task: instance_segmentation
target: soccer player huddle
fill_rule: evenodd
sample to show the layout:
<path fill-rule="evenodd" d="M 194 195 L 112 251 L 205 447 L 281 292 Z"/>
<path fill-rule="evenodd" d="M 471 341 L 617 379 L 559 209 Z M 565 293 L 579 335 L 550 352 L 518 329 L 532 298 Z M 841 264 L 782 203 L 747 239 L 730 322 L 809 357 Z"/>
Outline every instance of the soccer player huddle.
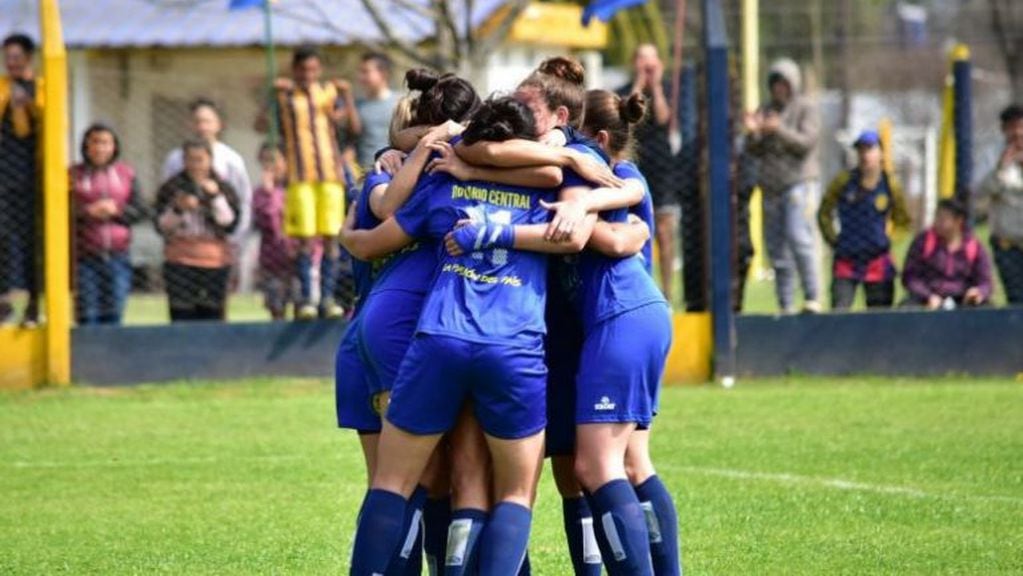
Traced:
<path fill-rule="evenodd" d="M 659 385 L 672 337 L 671 310 L 650 276 L 651 198 L 643 176 L 629 160 L 632 126 L 644 118 L 644 96 L 585 89 L 583 67 L 573 59 L 558 57 L 546 60 L 509 95 L 481 99 L 470 82 L 453 75 L 414 70 L 405 75 L 409 93 L 399 104 L 391 124 L 391 149 L 380 156 L 380 169 L 369 174 L 341 230 L 341 242 L 356 259 L 357 308 L 337 354 L 336 375 L 338 425 L 358 431 L 371 483 L 359 513 L 351 566 L 353 576 L 420 574 L 424 555 L 431 574 L 505 576 L 530 573 L 527 549 L 536 490 L 545 454 L 549 457 L 563 504 L 565 533 L 575 574 L 648 575 L 680 574 L 677 517 L 672 498 L 654 471 L 649 451 L 650 428 L 657 409 Z"/>

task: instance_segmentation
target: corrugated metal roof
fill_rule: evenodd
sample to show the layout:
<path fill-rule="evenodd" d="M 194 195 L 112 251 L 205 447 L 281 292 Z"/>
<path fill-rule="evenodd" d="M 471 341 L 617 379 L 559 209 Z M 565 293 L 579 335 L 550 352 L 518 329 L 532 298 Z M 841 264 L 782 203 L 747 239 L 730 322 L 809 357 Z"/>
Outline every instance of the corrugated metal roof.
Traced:
<path fill-rule="evenodd" d="M 241 46 L 262 44 L 264 32 L 262 11 L 258 9 L 228 10 L 229 0 L 64 0 L 61 5 L 65 42 L 71 48 L 100 47 L 164 47 Z M 382 36 L 359 0 L 277 0 L 273 6 L 273 28 L 275 44 L 285 45 L 312 44 L 343 45 L 360 41 L 382 41 Z M 433 22 L 420 13 L 403 6 L 413 3 L 425 6 L 425 0 L 380 0 L 381 11 L 398 36 L 410 41 L 418 41 L 434 36 Z M 0 0 L 0 35 L 23 30 L 38 39 L 37 0 Z M 478 26 L 503 4 L 505 0 L 475 0 L 473 22 Z"/>

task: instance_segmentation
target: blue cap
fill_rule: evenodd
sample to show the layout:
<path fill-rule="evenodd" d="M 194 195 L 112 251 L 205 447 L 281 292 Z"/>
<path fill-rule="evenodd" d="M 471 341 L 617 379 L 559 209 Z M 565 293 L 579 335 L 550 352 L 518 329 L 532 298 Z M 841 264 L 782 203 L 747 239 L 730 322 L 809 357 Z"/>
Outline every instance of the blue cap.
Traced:
<path fill-rule="evenodd" d="M 866 146 L 871 147 L 880 145 L 880 138 L 878 132 L 874 130 L 866 130 L 860 133 L 860 134 L 853 144 L 854 147 Z"/>

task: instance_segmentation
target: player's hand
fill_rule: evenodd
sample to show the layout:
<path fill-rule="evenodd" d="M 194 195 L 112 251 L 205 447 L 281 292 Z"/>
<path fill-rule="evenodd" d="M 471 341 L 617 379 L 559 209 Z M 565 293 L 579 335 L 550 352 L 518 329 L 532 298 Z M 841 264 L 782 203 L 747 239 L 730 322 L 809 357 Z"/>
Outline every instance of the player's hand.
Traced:
<path fill-rule="evenodd" d="M 540 201 L 541 206 L 550 211 L 554 212 L 554 216 L 546 229 L 544 236 L 545 240 L 552 242 L 561 242 L 568 241 L 574 231 L 587 217 L 588 209 L 584 197 L 573 201 L 548 203 L 544 199 Z"/>
<path fill-rule="evenodd" d="M 631 225 L 636 225 L 641 224 L 646 225 L 646 222 L 642 218 L 637 215 L 633 213 L 628 213 L 626 222 Z"/>
<path fill-rule="evenodd" d="M 472 220 L 464 219 L 457 222 L 454 229 L 449 232 L 445 237 L 445 248 L 449 254 L 454 257 L 459 257 L 474 250 L 476 241 L 480 230 Z"/>
<path fill-rule="evenodd" d="M 978 287 L 970 287 L 966 292 L 964 296 L 964 301 L 966 304 L 975 306 L 983 303 L 984 299 L 983 295 L 981 291 Z"/>
<path fill-rule="evenodd" d="M 401 168 L 407 154 L 402 151 L 394 149 L 390 149 L 383 153 L 378 159 L 375 164 L 375 169 L 377 173 L 386 173 L 392 175 L 396 174 Z"/>
<path fill-rule="evenodd" d="M 578 153 L 572 153 L 570 167 L 583 179 L 594 184 L 599 187 L 614 188 L 620 188 L 625 185 L 625 181 L 614 174 L 610 167 L 604 162 L 586 154 Z"/>
<path fill-rule="evenodd" d="M 439 157 L 435 158 L 429 162 L 426 168 L 427 173 L 441 172 L 449 174 L 455 178 L 462 181 L 474 179 L 475 169 L 459 157 L 455 152 L 451 144 L 445 141 L 440 141 L 429 145 L 430 149 L 439 154 Z"/>
<path fill-rule="evenodd" d="M 278 91 L 289 91 L 294 89 L 295 85 L 293 79 L 281 77 L 274 80 L 273 85 L 274 89 Z"/>
<path fill-rule="evenodd" d="M 452 120 L 448 120 L 441 124 L 433 127 L 422 137 L 422 143 L 428 146 L 433 143 L 442 141 L 447 142 L 452 138 L 461 134 L 466 129 L 463 125 Z"/>
<path fill-rule="evenodd" d="M 928 297 L 927 306 L 928 310 L 937 310 L 941 308 L 943 303 L 942 297 L 936 294 L 933 294 Z"/>
<path fill-rule="evenodd" d="M 567 143 L 567 137 L 563 131 L 559 129 L 551 129 L 540 137 L 539 141 L 547 146 L 559 148 L 564 147 Z"/>

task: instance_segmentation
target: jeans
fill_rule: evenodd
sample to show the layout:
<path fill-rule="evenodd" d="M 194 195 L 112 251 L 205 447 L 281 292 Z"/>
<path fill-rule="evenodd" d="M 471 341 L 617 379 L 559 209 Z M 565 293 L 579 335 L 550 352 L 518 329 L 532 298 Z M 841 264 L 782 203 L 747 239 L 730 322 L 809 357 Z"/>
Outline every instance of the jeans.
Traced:
<path fill-rule="evenodd" d="M 127 252 L 105 256 L 84 256 L 77 261 L 77 282 L 76 299 L 77 321 L 79 325 L 114 324 L 121 324 L 126 299 L 132 286 L 132 269 Z"/>
<path fill-rule="evenodd" d="M 767 251 L 775 274 L 777 300 L 782 312 L 794 312 L 795 284 L 797 272 L 802 285 L 805 300 L 819 302 L 820 264 L 817 249 L 814 228 L 814 215 L 817 203 L 815 182 L 804 182 L 795 185 L 778 195 L 763 195 L 763 216 Z"/>
<path fill-rule="evenodd" d="M 998 269 L 1006 295 L 1008 303 L 1012 305 L 1023 305 L 1023 247 L 1002 244 L 998 238 L 992 237 L 993 258 Z"/>

